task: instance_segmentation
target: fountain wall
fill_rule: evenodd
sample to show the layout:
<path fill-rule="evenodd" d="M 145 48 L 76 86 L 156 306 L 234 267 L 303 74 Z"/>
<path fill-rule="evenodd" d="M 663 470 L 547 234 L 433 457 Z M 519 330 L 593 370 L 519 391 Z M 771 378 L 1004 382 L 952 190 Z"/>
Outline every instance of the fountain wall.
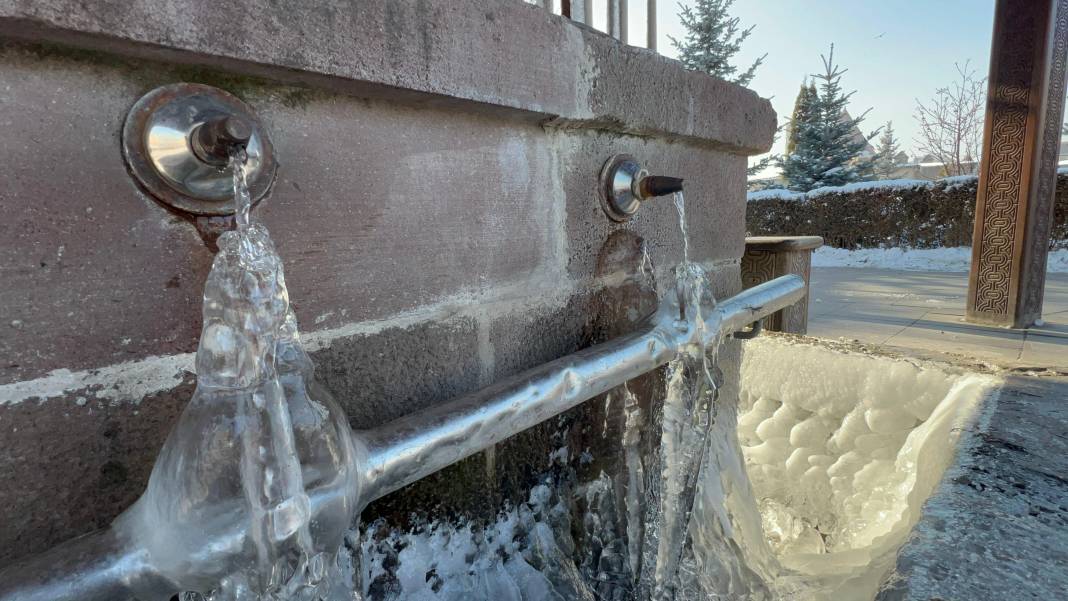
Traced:
<path fill-rule="evenodd" d="M 193 390 L 192 359 L 199 334 L 202 284 L 212 261 L 212 239 L 225 222 L 171 213 L 137 186 L 123 162 L 119 139 L 127 110 L 142 94 L 164 83 L 199 82 L 229 90 L 253 107 L 270 133 L 280 166 L 273 191 L 252 213 L 270 228 L 285 263 L 291 299 L 323 381 L 333 390 L 355 427 L 369 427 L 461 394 L 623 332 L 655 306 L 655 293 L 640 272 L 644 247 L 656 271 L 665 271 L 681 259 L 682 242 L 671 202 L 654 200 L 625 225 L 607 220 L 597 199 L 597 174 L 608 155 L 624 152 L 638 157 L 650 170 L 686 178 L 691 256 L 714 272 L 717 298 L 740 291 L 739 260 L 744 250 L 745 157 L 769 147 L 776 120 L 769 103 L 744 88 L 684 70 L 676 63 L 516 1 L 380 0 L 302 8 L 267 2 L 137 2 L 106 7 L 62 0 L 40 2 L 0 2 L 0 116 L 7 138 L 0 148 L 4 176 L 0 206 L 0 566 L 107 524 L 140 494 L 164 438 Z M 521 499 L 541 472 L 563 456 L 582 479 L 615 470 L 622 426 L 622 408 L 598 399 L 374 504 L 363 515 L 400 519 L 416 509 L 490 516 L 505 501 Z M 737 342 L 722 351 L 726 403 L 737 384 Z M 655 372 L 631 387 L 647 405 L 662 387 Z"/>

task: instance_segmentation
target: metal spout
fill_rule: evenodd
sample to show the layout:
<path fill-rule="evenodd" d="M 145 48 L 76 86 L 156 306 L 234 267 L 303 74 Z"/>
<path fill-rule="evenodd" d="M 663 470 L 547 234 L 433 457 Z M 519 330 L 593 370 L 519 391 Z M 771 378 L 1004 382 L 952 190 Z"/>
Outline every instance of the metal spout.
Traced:
<path fill-rule="evenodd" d="M 675 177 L 648 175 L 637 180 L 637 195 L 640 200 L 646 200 L 657 197 L 670 195 L 683 190 L 683 179 Z"/>
<path fill-rule="evenodd" d="M 228 215 L 234 212 L 232 175 L 226 168 L 230 155 L 238 147 L 246 152 L 245 170 L 251 201 L 255 203 L 263 199 L 271 189 L 277 165 L 265 126 L 247 104 L 223 90 L 199 84 L 179 83 L 159 87 L 139 99 L 127 114 L 122 133 L 122 150 L 131 174 L 153 198 L 174 210 L 195 215 Z"/>
<path fill-rule="evenodd" d="M 683 190 L 683 179 L 670 176 L 650 175 L 633 156 L 622 154 L 610 157 L 601 170 L 601 202 L 603 210 L 612 220 L 622 222 L 628 220 L 638 211 L 642 202 L 657 197 L 669 195 Z"/>
<path fill-rule="evenodd" d="M 247 148 L 253 132 L 250 124 L 242 118 L 232 115 L 220 115 L 201 124 L 194 129 L 190 136 L 190 140 L 193 151 L 199 159 L 207 163 L 218 166 L 225 166 L 235 150 Z"/>

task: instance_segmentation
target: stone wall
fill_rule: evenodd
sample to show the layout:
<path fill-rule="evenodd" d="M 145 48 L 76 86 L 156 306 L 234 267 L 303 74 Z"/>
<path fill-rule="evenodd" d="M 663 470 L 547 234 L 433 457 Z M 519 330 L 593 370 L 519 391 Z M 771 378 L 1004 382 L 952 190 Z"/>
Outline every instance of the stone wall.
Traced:
<path fill-rule="evenodd" d="M 970 246 L 973 231 L 977 176 L 963 176 L 929 182 L 920 180 L 894 180 L 887 182 L 867 182 L 836 188 L 822 188 L 806 194 L 775 190 L 750 193 L 747 205 L 746 226 L 750 235 L 822 235 L 826 245 L 841 248 L 907 247 L 920 248 Z M 1054 248 L 1068 248 L 1068 172 L 1058 175 L 1052 237 Z"/>
<path fill-rule="evenodd" d="M 64 0 L 0 3 L 0 119 L 5 127 L 0 198 L 0 566 L 107 524 L 140 494 L 164 438 L 192 393 L 192 355 L 199 335 L 202 285 L 213 256 L 196 221 L 166 210 L 136 185 L 124 166 L 119 139 L 125 113 L 141 95 L 161 84 L 184 81 L 221 86 L 254 107 L 272 138 L 280 166 L 273 192 L 252 214 L 271 230 L 285 263 L 290 296 L 324 382 L 337 395 L 355 427 L 367 427 L 433 405 L 629 330 L 655 305 L 655 293 L 639 268 L 644 244 L 661 275 L 681 258 L 682 243 L 672 203 L 651 203 L 629 224 L 613 224 L 601 212 L 596 193 L 598 170 L 611 153 L 630 152 L 654 171 L 686 178 L 691 255 L 713 270 L 718 297 L 740 291 L 746 156 L 769 148 L 776 121 L 769 104 L 748 90 L 686 70 L 654 53 L 631 47 L 515 0 L 377 0 L 305 10 L 257 0 L 158 3 L 146 0 L 105 7 Z M 550 453 L 565 446 L 572 450 L 567 467 L 580 479 L 615 470 L 623 411 L 601 398 L 378 502 L 363 513 L 365 523 L 381 516 L 401 522 L 413 511 L 492 515 L 504 501 L 518 499 L 551 464 Z M 737 383 L 737 348 L 734 342 L 721 353 L 728 391 Z M 660 375 L 654 373 L 631 385 L 646 404 L 654 401 Z"/>

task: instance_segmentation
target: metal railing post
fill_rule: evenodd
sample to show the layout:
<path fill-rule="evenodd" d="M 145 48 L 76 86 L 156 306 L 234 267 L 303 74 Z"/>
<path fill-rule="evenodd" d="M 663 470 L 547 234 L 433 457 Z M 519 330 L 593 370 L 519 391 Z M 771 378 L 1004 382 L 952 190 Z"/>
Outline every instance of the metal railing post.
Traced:
<path fill-rule="evenodd" d="M 657 4 L 656 0 L 647 0 L 647 14 L 646 18 L 647 30 L 647 48 L 653 50 L 657 50 Z"/>

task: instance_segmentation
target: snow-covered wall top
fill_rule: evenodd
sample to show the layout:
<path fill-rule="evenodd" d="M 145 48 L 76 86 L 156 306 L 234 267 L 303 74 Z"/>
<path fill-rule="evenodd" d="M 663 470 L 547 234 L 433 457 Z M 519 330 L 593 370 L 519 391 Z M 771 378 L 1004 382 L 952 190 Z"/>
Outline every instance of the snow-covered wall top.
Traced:
<path fill-rule="evenodd" d="M 899 179 L 855 182 L 841 186 L 817 188 L 808 192 L 796 192 L 785 189 L 771 189 L 749 192 L 747 197 L 749 201 L 772 199 L 799 201 L 829 194 L 844 194 L 865 191 L 880 191 L 944 188 L 952 190 L 961 187 L 973 186 L 977 184 L 978 176 L 974 175 L 951 176 L 940 180 Z"/>
<path fill-rule="evenodd" d="M 752 235 L 822 235 L 827 246 L 851 249 L 889 247 L 934 248 L 950 246 L 970 246 L 974 219 L 975 198 L 978 186 L 978 176 L 966 175 L 931 181 L 904 179 L 852 183 L 844 186 L 819 188 L 805 193 L 779 189 L 750 192 L 747 197 L 747 234 Z M 1056 190 L 1055 216 L 1052 236 L 1054 248 L 1068 248 L 1068 172 L 1059 172 Z"/>

